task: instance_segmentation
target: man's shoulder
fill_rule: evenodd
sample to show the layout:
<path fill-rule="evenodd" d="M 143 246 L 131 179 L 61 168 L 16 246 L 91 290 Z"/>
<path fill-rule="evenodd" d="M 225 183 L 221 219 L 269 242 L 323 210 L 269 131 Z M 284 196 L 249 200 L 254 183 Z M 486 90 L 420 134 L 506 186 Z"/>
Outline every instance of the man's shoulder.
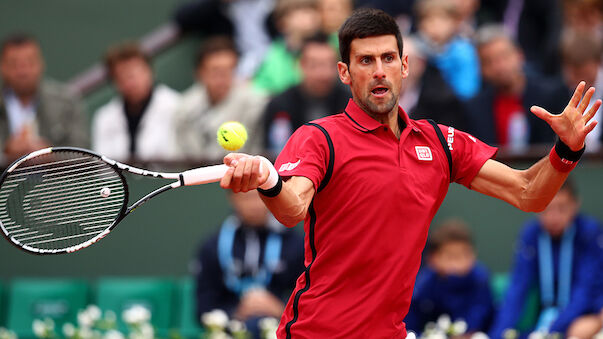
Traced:
<path fill-rule="evenodd" d="M 40 100 L 54 100 L 71 101 L 75 101 L 79 100 L 79 97 L 75 91 L 71 89 L 66 85 L 53 79 L 43 79 L 40 84 Z"/>

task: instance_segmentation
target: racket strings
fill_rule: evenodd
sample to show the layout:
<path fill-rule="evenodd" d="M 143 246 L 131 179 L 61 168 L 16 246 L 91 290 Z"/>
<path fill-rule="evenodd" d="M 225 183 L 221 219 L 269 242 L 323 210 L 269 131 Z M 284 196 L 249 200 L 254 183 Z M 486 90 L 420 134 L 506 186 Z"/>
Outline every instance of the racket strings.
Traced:
<path fill-rule="evenodd" d="M 0 221 L 3 229 L 14 242 L 43 251 L 50 251 L 67 249 L 89 241 L 109 228 L 120 214 L 127 199 L 127 195 L 122 178 L 111 166 L 95 156 L 73 151 L 64 151 L 45 154 L 23 162 L 7 176 L 0 187 Z"/>

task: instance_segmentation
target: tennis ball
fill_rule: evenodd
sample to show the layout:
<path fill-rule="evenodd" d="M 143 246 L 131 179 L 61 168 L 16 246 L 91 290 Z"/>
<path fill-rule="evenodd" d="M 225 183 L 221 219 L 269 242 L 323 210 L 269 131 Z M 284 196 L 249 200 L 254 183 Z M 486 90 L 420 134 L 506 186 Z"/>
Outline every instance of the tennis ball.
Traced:
<path fill-rule="evenodd" d="M 245 128 L 241 123 L 234 121 L 230 121 L 222 124 L 219 128 L 217 132 L 217 140 L 220 145 L 225 149 L 231 151 L 235 151 L 241 148 L 245 143 L 248 137 L 247 132 Z"/>

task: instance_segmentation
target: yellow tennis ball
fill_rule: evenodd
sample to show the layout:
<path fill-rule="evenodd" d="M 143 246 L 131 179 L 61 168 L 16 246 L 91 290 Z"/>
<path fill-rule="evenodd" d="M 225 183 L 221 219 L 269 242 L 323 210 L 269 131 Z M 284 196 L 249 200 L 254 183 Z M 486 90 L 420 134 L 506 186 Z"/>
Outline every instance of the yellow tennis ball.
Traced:
<path fill-rule="evenodd" d="M 217 140 L 220 145 L 225 149 L 231 151 L 235 151 L 241 148 L 245 143 L 248 137 L 247 132 L 245 128 L 241 123 L 234 121 L 230 121 L 222 124 L 219 128 L 217 132 Z"/>

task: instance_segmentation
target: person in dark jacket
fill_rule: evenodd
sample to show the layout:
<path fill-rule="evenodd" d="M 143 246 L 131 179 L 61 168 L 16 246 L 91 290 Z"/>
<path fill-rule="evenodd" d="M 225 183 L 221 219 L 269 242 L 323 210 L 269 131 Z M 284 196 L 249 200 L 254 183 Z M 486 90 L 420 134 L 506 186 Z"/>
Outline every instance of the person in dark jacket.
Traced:
<path fill-rule="evenodd" d="M 483 264 L 477 262 L 471 235 L 466 225 L 459 221 L 451 220 L 443 224 L 433 232 L 429 240 L 427 250 L 427 266 L 421 270 L 417 278 L 410 309 L 405 321 L 407 328 L 420 333 L 428 322 L 434 322 L 442 315 L 448 315 L 453 320 L 461 320 L 467 322 L 467 332 L 485 331 L 488 327 L 494 309 L 489 280 L 489 273 Z"/>
<path fill-rule="evenodd" d="M 599 268 L 599 257 L 601 250 L 597 243 L 600 233 L 600 226 L 597 221 L 579 213 L 579 201 L 572 182 L 567 180 L 548 206 L 536 219 L 528 222 L 521 233 L 515 256 L 510 284 L 490 333 L 490 338 L 500 338 L 504 330 L 515 328 L 521 315 L 528 292 L 535 287 L 538 291 L 540 303 L 538 320 L 532 330 L 547 333 L 558 333 L 565 337 L 572 337 L 573 333 L 566 331 L 574 319 L 591 311 L 593 290 L 596 272 Z"/>
<path fill-rule="evenodd" d="M 294 231 L 287 229 L 271 217 L 255 190 L 247 193 L 229 194 L 235 212 L 225 219 L 218 232 L 207 240 L 199 250 L 195 263 L 197 315 L 200 320 L 202 314 L 217 309 L 225 311 L 230 317 L 245 321 L 249 330 L 258 336 L 257 320 L 263 317 L 280 317 L 297 278 L 303 270 L 303 236 Z"/>
<path fill-rule="evenodd" d="M 267 106 L 264 119 L 265 123 L 265 149 L 272 155 L 278 154 L 294 131 L 306 122 L 317 119 L 336 112 L 341 112 L 346 106 L 351 95 L 348 88 L 342 85 L 337 78 L 336 70 L 333 66 L 337 61 L 337 53 L 329 43 L 328 36 L 319 33 L 305 41 L 301 50 L 300 65 L 302 72 L 302 83 L 286 90 L 272 99 Z"/>
<path fill-rule="evenodd" d="M 515 150 L 521 151 L 528 145 L 554 142 L 554 133 L 546 123 L 530 112 L 530 108 L 535 102 L 551 111 L 563 111 L 569 97 L 562 83 L 558 81 L 546 80 L 535 73 L 526 71 L 523 54 L 519 47 L 505 32 L 501 26 L 483 26 L 477 33 L 476 38 L 482 73 L 483 83 L 481 90 L 467 105 L 468 112 L 472 126 L 468 132 L 487 143 L 510 147 Z"/>

